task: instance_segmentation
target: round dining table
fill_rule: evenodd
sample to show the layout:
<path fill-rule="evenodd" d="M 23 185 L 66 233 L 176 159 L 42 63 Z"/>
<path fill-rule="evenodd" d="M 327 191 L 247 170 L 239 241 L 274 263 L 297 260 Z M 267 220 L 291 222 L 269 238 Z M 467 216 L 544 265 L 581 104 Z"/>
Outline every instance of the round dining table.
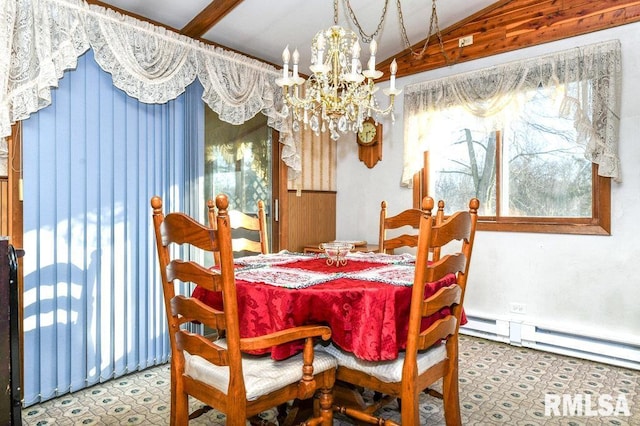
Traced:
<path fill-rule="evenodd" d="M 394 360 L 406 344 L 415 259 L 410 255 L 392 255 L 372 253 L 350 253 L 344 266 L 328 265 L 326 255 L 281 252 L 273 254 L 253 256 L 236 260 L 236 281 L 241 337 L 254 337 L 298 326 L 310 324 L 326 324 L 331 328 L 333 343 L 361 359 L 371 361 Z M 191 295 L 218 310 L 224 308 L 221 293 L 196 287 Z M 302 350 L 303 341 L 274 347 L 269 350 L 273 359 L 284 359 Z M 451 275 L 439 281 L 427 284 L 425 298 L 441 288 L 455 283 L 455 277 Z M 427 327 L 447 312 L 440 312 L 423 320 L 423 328 Z"/>

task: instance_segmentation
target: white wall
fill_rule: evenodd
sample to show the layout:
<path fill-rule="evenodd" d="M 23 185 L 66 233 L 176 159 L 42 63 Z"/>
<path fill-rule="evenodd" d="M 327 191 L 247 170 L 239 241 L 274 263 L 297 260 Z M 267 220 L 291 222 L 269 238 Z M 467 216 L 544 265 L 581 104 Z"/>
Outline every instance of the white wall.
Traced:
<path fill-rule="evenodd" d="M 518 59 L 532 57 L 605 40 L 620 39 L 622 47 L 622 92 L 619 152 L 621 159 L 622 183 L 612 182 L 612 236 L 601 236 L 516 233 L 479 231 L 476 238 L 465 305 L 468 314 L 509 321 L 520 321 L 565 332 L 620 341 L 640 345 L 640 274 L 636 271 L 640 260 L 640 219 L 640 102 L 640 55 L 637 47 L 640 43 L 640 22 L 608 30 L 452 66 L 397 80 L 400 87 L 410 84 L 491 66 Z M 356 143 L 346 136 L 338 142 L 337 238 L 342 239 L 365 239 L 371 243 L 377 243 L 379 212 L 381 199 L 388 202 L 390 214 L 412 206 L 412 190 L 400 186 L 403 150 L 403 100 L 401 94 L 395 108 L 395 124 L 389 118 L 384 121 L 383 160 L 370 170 L 358 160 Z M 525 315 L 509 313 L 511 302 L 526 303 Z"/>

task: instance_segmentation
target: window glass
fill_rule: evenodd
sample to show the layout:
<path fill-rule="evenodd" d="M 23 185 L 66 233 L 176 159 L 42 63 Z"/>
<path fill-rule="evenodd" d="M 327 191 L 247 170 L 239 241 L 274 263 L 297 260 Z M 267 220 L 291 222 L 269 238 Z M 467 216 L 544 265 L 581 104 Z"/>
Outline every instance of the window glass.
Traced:
<path fill-rule="evenodd" d="M 539 88 L 533 91 L 514 96 L 509 113 L 502 116 L 499 123 L 486 119 L 479 119 L 463 108 L 457 106 L 437 112 L 429 139 L 429 192 L 434 198 L 446 200 L 448 211 L 466 209 L 470 197 L 477 197 L 481 203 L 479 214 L 486 217 L 511 217 L 592 218 L 592 163 L 584 158 L 584 148 L 576 143 L 577 136 L 572 120 L 559 117 L 559 88 Z"/>
<path fill-rule="evenodd" d="M 522 105 L 522 113 L 504 126 L 501 198 L 501 216 L 563 217 L 592 217 L 592 163 L 584 158 L 584 148 L 576 144 L 577 134 L 572 119 L 558 117 L 559 106 L 553 90 L 538 89 L 535 93 L 527 93 L 528 100 Z"/>
<path fill-rule="evenodd" d="M 265 208 L 268 217 L 267 224 L 267 233 L 271 237 L 271 225 L 270 216 L 273 180 L 272 175 L 272 146 L 271 131 L 267 124 L 267 118 L 262 114 L 258 114 L 250 120 L 240 125 L 234 125 L 221 121 L 215 112 L 205 107 L 205 181 L 204 185 L 206 198 L 210 198 L 220 193 L 228 194 L 231 209 L 235 209 L 251 215 L 256 215 L 258 210 L 258 200 L 262 200 L 265 204 Z"/>

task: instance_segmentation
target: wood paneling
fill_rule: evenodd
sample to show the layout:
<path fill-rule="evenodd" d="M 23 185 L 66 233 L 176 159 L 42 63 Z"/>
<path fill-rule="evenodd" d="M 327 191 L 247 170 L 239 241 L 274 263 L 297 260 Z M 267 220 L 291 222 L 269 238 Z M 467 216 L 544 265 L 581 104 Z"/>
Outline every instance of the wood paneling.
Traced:
<path fill-rule="evenodd" d="M 300 131 L 299 151 L 301 158 L 302 170 L 300 175 L 297 179 L 289 181 L 287 189 L 321 191 L 335 191 L 337 188 L 336 171 L 337 167 L 337 143 L 351 143 L 355 146 L 355 135 L 345 136 L 341 140 L 337 141 L 331 140 L 329 132 L 321 133 L 317 135 L 309 129 L 304 129 Z"/>
<path fill-rule="evenodd" d="M 288 247 L 284 247 L 290 251 L 302 252 L 305 245 L 320 243 L 334 240 L 336 235 L 336 192 L 330 191 L 300 191 L 299 193 L 295 191 L 288 191 Z"/>
<path fill-rule="evenodd" d="M 519 49 L 640 21 L 640 0 L 538 0 L 501 0 L 464 20 L 442 31 L 443 43 L 448 62 L 441 53 L 439 45 L 434 36 L 422 57 L 417 57 L 408 49 L 395 56 L 398 66 L 397 76 L 404 76 Z M 473 44 L 461 48 L 457 45 L 459 38 L 473 35 Z M 386 73 L 383 80 L 389 76 L 388 69 L 393 57 L 381 62 L 379 68 Z M 419 52 L 424 44 L 424 40 L 412 46 L 415 52 Z"/>

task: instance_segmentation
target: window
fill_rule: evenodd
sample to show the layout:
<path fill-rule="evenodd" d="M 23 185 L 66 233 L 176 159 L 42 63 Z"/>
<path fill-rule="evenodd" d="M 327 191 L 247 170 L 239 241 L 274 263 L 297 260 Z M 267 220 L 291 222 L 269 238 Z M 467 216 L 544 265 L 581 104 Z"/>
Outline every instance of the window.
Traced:
<path fill-rule="evenodd" d="M 420 141 L 417 145 L 406 144 L 405 150 L 420 147 L 424 152 L 423 169 L 413 177 L 415 206 L 425 194 L 446 201 L 446 212 L 467 209 L 469 198 L 476 197 L 480 200 L 479 229 L 502 231 L 545 232 L 610 235 L 610 176 L 616 177 L 617 167 L 617 153 L 612 163 L 602 157 L 611 157 L 611 146 L 595 148 L 599 142 L 611 137 L 601 130 L 617 119 L 616 112 L 603 120 L 603 94 L 616 96 L 612 79 L 574 71 L 570 76 L 564 55 L 561 62 L 557 57 L 550 58 L 556 66 L 546 80 L 542 70 L 531 73 L 532 66 L 485 70 L 480 73 L 454 77 L 449 81 L 409 91 L 408 111 L 404 111 L 408 139 Z M 577 60 L 570 64 L 580 67 L 589 61 Z M 478 92 L 490 94 L 479 97 Z M 421 157 L 411 154 L 410 158 Z"/>
<path fill-rule="evenodd" d="M 205 107 L 205 176 L 204 189 L 207 200 L 225 192 L 229 198 L 230 207 L 249 215 L 257 215 L 259 199 L 265 203 L 268 220 L 267 220 L 269 240 L 273 244 L 271 209 L 274 182 L 273 175 L 273 154 L 272 131 L 267 125 L 267 117 L 261 113 L 240 125 L 234 125 L 220 120 L 218 114 Z"/>

